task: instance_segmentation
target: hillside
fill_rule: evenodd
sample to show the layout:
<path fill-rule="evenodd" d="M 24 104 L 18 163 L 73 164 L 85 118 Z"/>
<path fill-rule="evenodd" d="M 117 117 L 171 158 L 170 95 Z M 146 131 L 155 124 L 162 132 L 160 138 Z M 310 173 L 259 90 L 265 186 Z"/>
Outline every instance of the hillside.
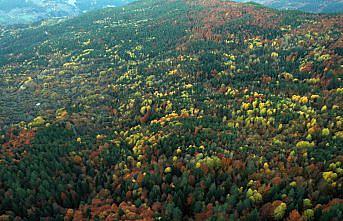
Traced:
<path fill-rule="evenodd" d="M 321 15 L 273 10 L 259 6 L 216 0 L 143 0 L 118 8 L 109 8 L 84 14 L 71 19 L 43 23 L 24 28 L 1 28 L 0 42 L 0 220 L 37 220 L 47 218 L 54 220 L 309 220 L 342 220 L 343 203 L 343 109 L 342 60 L 343 36 L 342 15 Z"/>
<path fill-rule="evenodd" d="M 133 1 L 131 0 L 0 0 L 0 24 L 6 25 L 21 24 L 28 24 L 39 21 L 43 19 L 66 17 L 76 16 L 82 12 L 112 6 L 121 6 Z"/>
<path fill-rule="evenodd" d="M 265 5 L 265 6 L 274 8 L 279 9 L 296 10 L 300 10 L 305 12 L 320 13 L 342 13 L 343 11 L 343 0 L 234 0 L 237 2 L 254 2 Z"/>

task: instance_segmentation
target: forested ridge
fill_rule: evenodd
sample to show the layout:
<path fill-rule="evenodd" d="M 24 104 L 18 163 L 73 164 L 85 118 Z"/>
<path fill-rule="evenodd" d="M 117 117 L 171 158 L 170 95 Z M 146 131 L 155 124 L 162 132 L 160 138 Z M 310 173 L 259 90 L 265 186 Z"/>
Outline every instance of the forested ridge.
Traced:
<path fill-rule="evenodd" d="M 343 12 L 343 1 L 341 0 L 251 0 L 235 0 L 233 1 L 240 2 L 255 2 L 277 9 L 298 10 L 305 11 L 303 12 L 320 13 L 338 13 Z"/>
<path fill-rule="evenodd" d="M 0 27 L 0 220 L 284 220 L 295 221 L 343 219 L 343 109 L 342 60 L 343 37 L 343 15 L 320 15 L 270 9 L 250 3 L 246 4 L 217 0 L 142 0 L 126 6 L 95 11 L 67 20 L 48 21 L 21 28 Z"/>
<path fill-rule="evenodd" d="M 133 0 L 0 0 L 0 24 L 8 26 L 9 25 L 28 25 L 35 22 L 39 22 L 45 19 L 53 19 L 67 17 L 74 17 L 84 12 L 92 10 L 99 9 L 107 7 L 111 7 L 122 6 L 130 3 Z"/>

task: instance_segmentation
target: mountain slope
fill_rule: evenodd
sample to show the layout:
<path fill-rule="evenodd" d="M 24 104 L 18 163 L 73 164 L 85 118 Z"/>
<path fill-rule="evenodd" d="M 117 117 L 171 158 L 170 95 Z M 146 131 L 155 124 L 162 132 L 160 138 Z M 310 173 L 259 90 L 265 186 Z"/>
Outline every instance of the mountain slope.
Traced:
<path fill-rule="evenodd" d="M 77 15 L 84 11 L 87 11 L 112 6 L 119 6 L 127 4 L 133 0 L 126 0 L 50 0 L 46 1 L 38 0 L 0 0 L 0 24 L 10 25 L 13 24 L 26 24 L 50 18 L 63 17 L 68 16 L 68 17 Z"/>
<path fill-rule="evenodd" d="M 342 15 L 317 15 L 273 10 L 254 5 L 219 1 L 147 0 L 134 3 L 122 8 L 110 8 L 85 14 L 72 19 L 39 24 L 23 29 L 4 28 L 0 43 L 0 208 L 1 219 L 104 220 L 132 220 L 136 219 L 187 220 L 322 220 L 341 219 L 342 199 L 343 114 L 342 109 Z"/>
<path fill-rule="evenodd" d="M 248 0 L 236 0 L 234 1 L 241 2 L 256 2 L 264 5 L 270 7 L 278 9 L 297 10 L 306 11 L 304 12 L 323 13 L 336 13 L 343 12 L 343 1 L 341 0 L 252 0 L 254 1 Z"/>

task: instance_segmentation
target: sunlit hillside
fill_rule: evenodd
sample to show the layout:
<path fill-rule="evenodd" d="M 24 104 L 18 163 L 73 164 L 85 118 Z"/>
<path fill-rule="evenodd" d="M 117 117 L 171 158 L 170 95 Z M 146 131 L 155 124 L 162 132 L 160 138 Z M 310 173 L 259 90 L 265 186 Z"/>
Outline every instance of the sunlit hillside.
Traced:
<path fill-rule="evenodd" d="M 343 11 L 343 0 L 234 0 L 237 2 L 254 2 L 262 4 L 266 6 L 278 9 L 296 10 L 300 10 L 305 12 L 318 13 L 342 13 Z"/>
<path fill-rule="evenodd" d="M 83 12 L 108 7 L 112 7 L 126 5 L 134 0 L 0 0 L 0 24 L 5 25 L 17 25 L 30 24 L 33 22 L 38 22 L 44 19 L 58 18 L 65 17 L 70 17 L 75 16 Z"/>

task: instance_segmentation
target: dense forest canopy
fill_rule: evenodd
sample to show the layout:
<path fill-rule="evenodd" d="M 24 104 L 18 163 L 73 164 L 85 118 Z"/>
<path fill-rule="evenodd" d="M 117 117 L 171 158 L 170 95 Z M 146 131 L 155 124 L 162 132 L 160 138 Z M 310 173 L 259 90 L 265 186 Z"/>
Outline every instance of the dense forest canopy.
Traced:
<path fill-rule="evenodd" d="M 44 20 L 49 19 L 68 17 L 76 16 L 83 12 L 108 7 L 113 7 L 125 5 L 135 1 L 136 0 L 0 0 L 0 24 L 5 25 L 25 25 Z M 343 0 L 232 0 L 238 2 L 254 2 L 277 9 L 298 10 L 314 13 L 343 13 Z M 224 1 L 232 1 L 230 0 L 221 0 Z"/>
<path fill-rule="evenodd" d="M 123 7 L 109 8 L 87 13 L 71 19 L 48 21 L 21 28 L 0 26 L 0 220 L 255 220 L 343 220 L 343 87 L 342 83 L 343 19 L 342 14 L 328 15 L 309 14 L 296 11 L 280 11 L 256 5 L 217 0 L 142 0 Z"/>

